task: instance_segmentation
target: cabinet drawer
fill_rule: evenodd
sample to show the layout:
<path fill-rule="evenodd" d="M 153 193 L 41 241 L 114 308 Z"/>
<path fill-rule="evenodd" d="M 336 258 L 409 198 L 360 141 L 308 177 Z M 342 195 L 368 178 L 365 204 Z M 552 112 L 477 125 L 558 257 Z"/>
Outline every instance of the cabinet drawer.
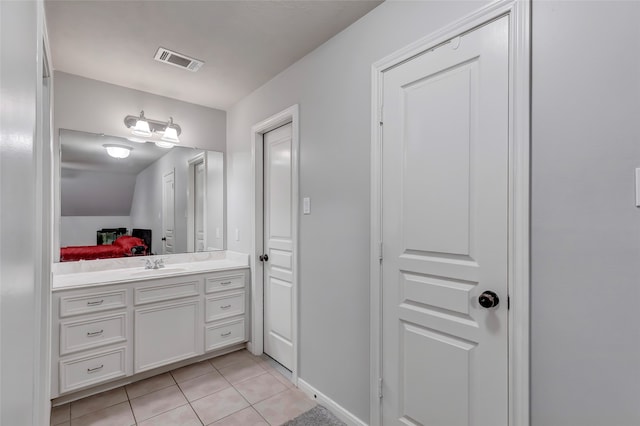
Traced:
<path fill-rule="evenodd" d="M 200 295 L 200 280 L 190 280 L 190 281 L 171 283 L 166 283 L 163 285 L 158 285 L 136 288 L 134 291 L 134 304 L 137 305 L 188 297 Z"/>
<path fill-rule="evenodd" d="M 126 355 L 126 348 L 122 347 L 116 349 L 82 357 L 60 361 L 60 393 L 64 393 L 113 379 L 126 376 L 126 369 L 125 365 Z"/>
<path fill-rule="evenodd" d="M 126 307 L 126 289 L 112 291 L 91 293 L 78 296 L 62 296 L 60 299 L 60 317 L 66 317 L 74 315 L 97 312 L 107 310 Z"/>
<path fill-rule="evenodd" d="M 218 276 L 212 277 L 206 277 L 206 293 L 210 293 L 218 291 L 241 288 L 244 288 L 245 283 L 244 274 L 239 274 L 237 275 Z"/>
<path fill-rule="evenodd" d="M 236 320 L 211 325 L 206 327 L 205 336 L 206 345 L 205 350 L 208 351 L 236 343 L 239 343 L 245 341 L 245 322 L 244 317 Z"/>
<path fill-rule="evenodd" d="M 206 301 L 206 322 L 208 322 L 242 314 L 245 312 L 245 292 L 243 291 L 218 296 L 208 297 Z"/>
<path fill-rule="evenodd" d="M 93 348 L 123 341 L 126 341 L 126 312 L 122 313 L 74 321 L 61 322 L 60 327 L 60 355 Z"/>

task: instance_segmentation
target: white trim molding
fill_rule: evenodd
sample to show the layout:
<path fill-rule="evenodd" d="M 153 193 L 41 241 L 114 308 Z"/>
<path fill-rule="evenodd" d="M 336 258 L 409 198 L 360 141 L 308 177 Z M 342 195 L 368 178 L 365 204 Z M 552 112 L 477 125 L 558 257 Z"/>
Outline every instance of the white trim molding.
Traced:
<path fill-rule="evenodd" d="M 509 195 L 508 288 L 510 301 L 508 342 L 509 350 L 509 426 L 528 426 L 530 422 L 529 407 L 529 372 L 530 320 L 529 316 L 530 286 L 529 266 L 530 260 L 530 95 L 530 30 L 531 0 L 498 0 L 372 64 L 371 83 L 372 102 L 371 111 L 371 183 L 370 310 L 370 348 L 371 352 L 370 385 L 370 422 L 372 426 L 381 426 L 381 403 L 379 393 L 379 380 L 382 376 L 382 350 L 380 244 L 382 236 L 381 221 L 381 137 L 380 118 L 382 103 L 382 80 L 384 72 L 453 38 L 503 16 L 509 16 L 510 97 L 509 174 Z"/>
<path fill-rule="evenodd" d="M 319 391 L 314 387 L 302 379 L 298 379 L 298 385 L 299 389 L 312 399 L 315 400 L 330 411 L 339 419 L 349 426 L 367 426 L 367 423 L 366 423 L 353 414 L 326 395 Z"/>
<path fill-rule="evenodd" d="M 252 354 L 258 356 L 263 353 L 264 345 L 264 297 L 263 280 L 264 272 L 262 263 L 256 261 L 263 247 L 263 158 L 263 135 L 268 132 L 288 123 L 292 123 L 292 150 L 291 154 L 292 178 L 292 234 L 293 248 L 292 271 L 292 336 L 293 354 L 292 381 L 296 386 L 298 382 L 298 325 L 299 317 L 298 313 L 299 253 L 299 108 L 296 104 L 252 126 L 251 133 L 251 148 L 252 194 L 251 217 L 252 221 L 251 250 L 249 258 L 251 273 L 251 340 L 248 344 L 248 348 Z"/>

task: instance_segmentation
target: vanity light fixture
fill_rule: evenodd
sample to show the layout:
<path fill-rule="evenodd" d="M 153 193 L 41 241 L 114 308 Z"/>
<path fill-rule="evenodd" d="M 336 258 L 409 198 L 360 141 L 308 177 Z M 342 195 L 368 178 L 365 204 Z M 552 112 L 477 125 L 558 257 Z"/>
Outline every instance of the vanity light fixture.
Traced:
<path fill-rule="evenodd" d="M 181 127 L 173 122 L 173 118 L 169 117 L 169 121 L 162 121 L 146 118 L 142 110 L 139 116 L 135 116 L 129 115 L 125 117 L 124 122 L 127 128 L 131 129 L 132 134 L 145 138 L 149 141 L 155 142 L 157 146 L 164 148 L 170 148 L 181 142 L 178 137 L 181 133 Z M 139 140 L 131 140 L 137 142 Z M 141 143 L 144 140 L 140 139 Z"/>
<path fill-rule="evenodd" d="M 128 147 L 130 146 L 111 144 L 104 144 L 103 146 L 106 150 L 108 155 L 114 158 L 119 159 L 123 159 L 128 157 L 133 149 L 134 148 Z"/>

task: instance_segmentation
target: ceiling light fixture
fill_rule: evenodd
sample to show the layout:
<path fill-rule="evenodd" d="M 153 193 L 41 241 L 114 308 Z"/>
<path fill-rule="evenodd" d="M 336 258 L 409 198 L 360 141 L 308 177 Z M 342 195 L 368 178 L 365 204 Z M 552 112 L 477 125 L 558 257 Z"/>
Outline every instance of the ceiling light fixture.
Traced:
<path fill-rule="evenodd" d="M 133 149 L 134 148 L 128 147 L 130 146 L 111 144 L 104 144 L 103 146 L 106 150 L 109 156 L 118 159 L 123 159 L 128 157 Z"/>
<path fill-rule="evenodd" d="M 162 121 L 146 118 L 142 110 L 139 116 L 135 116 L 129 115 L 125 117 L 124 122 L 127 128 L 129 128 L 134 135 L 146 138 L 150 141 L 155 142 L 157 146 L 164 148 L 170 148 L 181 142 L 178 137 L 181 133 L 181 127 L 173 122 L 173 118 L 171 116 L 168 121 Z"/>

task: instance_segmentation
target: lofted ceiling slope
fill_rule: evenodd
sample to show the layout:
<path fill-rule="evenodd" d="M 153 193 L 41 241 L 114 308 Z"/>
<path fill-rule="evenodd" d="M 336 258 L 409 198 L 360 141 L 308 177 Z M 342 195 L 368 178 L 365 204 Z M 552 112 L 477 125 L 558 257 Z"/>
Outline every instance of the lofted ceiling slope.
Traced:
<path fill-rule="evenodd" d="M 54 69 L 118 85 L 214 108 L 227 109 L 241 99 L 377 6 L 381 1 L 366 0 L 264 1 L 80 1 L 46 0 L 45 8 Z M 195 73 L 155 61 L 153 57 L 158 47 L 164 47 L 204 61 L 205 65 Z"/>

